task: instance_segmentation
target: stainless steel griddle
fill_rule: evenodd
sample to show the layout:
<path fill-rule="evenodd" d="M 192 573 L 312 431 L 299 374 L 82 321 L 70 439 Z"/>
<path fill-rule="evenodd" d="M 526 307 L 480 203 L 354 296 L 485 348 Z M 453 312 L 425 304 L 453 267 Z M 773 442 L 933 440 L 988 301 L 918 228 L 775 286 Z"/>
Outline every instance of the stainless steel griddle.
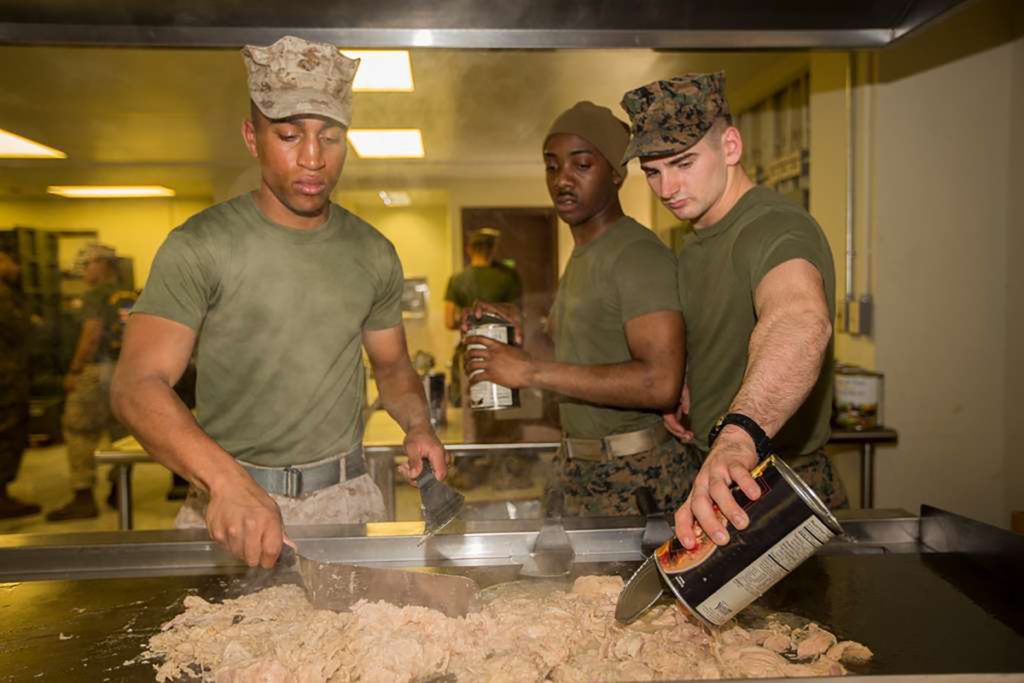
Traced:
<path fill-rule="evenodd" d="M 888 511 L 865 511 L 839 517 L 851 538 L 832 542 L 759 601 L 759 607 L 793 613 L 823 623 L 842 637 L 862 641 L 876 652 L 876 660 L 861 673 L 871 679 L 879 675 L 901 675 L 905 681 L 1024 681 L 1024 599 L 1019 583 L 1024 574 L 1024 538 L 926 506 L 920 517 Z M 65 680 L 153 681 L 151 665 L 132 661 L 159 626 L 181 611 L 182 599 L 192 593 L 214 601 L 244 594 L 260 583 L 260 572 L 246 569 L 212 544 L 201 530 L 0 537 L 0 681 Z M 395 567 L 423 567 L 472 576 L 484 587 L 516 579 L 519 559 L 529 554 L 540 528 L 540 519 L 499 522 L 472 522 L 421 547 L 403 524 L 321 527 L 296 531 L 310 553 L 322 559 Z M 564 520 L 577 557 L 572 577 L 594 573 L 627 575 L 639 564 L 643 521 L 639 518 Z"/>

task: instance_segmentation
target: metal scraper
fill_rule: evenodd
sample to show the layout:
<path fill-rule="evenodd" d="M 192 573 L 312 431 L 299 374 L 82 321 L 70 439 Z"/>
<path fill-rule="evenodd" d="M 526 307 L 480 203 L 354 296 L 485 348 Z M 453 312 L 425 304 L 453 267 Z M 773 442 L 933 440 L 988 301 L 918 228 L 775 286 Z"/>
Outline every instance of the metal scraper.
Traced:
<path fill-rule="evenodd" d="M 449 616 L 458 617 L 480 610 L 479 587 L 472 579 L 461 576 L 353 565 L 341 563 L 323 562 L 306 557 L 285 546 L 282 552 L 281 563 L 293 563 L 302 581 L 303 587 L 311 603 L 319 609 L 346 611 L 359 600 L 384 601 L 397 606 L 421 606 L 437 610 Z"/>
<path fill-rule="evenodd" d="M 519 575 L 533 578 L 549 578 L 565 576 L 571 572 L 575 555 L 570 538 L 566 532 L 562 521 L 564 510 L 564 495 L 558 491 L 552 491 L 548 497 L 544 522 L 530 554 L 523 560 Z"/>
<path fill-rule="evenodd" d="M 421 498 L 421 510 L 425 525 L 424 534 L 420 541 L 420 545 L 455 519 L 463 509 L 465 499 L 463 495 L 444 483 L 437 480 L 428 459 L 424 458 L 422 471 L 416 480 Z"/>

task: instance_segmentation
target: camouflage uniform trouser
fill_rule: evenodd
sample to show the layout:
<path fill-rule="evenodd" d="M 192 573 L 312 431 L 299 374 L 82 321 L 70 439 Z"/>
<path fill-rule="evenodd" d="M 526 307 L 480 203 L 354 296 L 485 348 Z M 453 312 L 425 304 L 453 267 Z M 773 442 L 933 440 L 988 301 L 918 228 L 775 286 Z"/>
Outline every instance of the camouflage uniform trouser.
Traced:
<path fill-rule="evenodd" d="M 807 454 L 785 460 L 801 479 L 813 489 L 830 509 L 849 508 L 849 502 L 845 488 L 838 473 L 823 449 Z"/>
<path fill-rule="evenodd" d="M 29 407 L 27 402 L 0 406 L 0 490 L 16 478 L 27 442 L 28 435 Z"/>
<path fill-rule="evenodd" d="M 387 514 L 380 489 L 367 473 L 349 480 L 319 490 L 298 498 L 293 498 L 271 494 L 281 511 L 285 526 L 321 524 L 356 524 L 386 520 Z M 175 520 L 175 528 L 206 528 L 205 515 L 209 497 L 194 487 L 190 487 L 187 498 Z"/>
<path fill-rule="evenodd" d="M 104 433 L 112 421 L 110 405 L 110 383 L 113 371 L 113 363 L 87 364 L 77 378 L 74 389 L 67 395 L 62 422 L 70 469 L 71 486 L 73 490 L 92 489 L 95 483 L 96 473 L 94 454 Z"/>
<path fill-rule="evenodd" d="M 685 501 L 694 478 L 698 472 L 702 461 L 698 449 L 671 438 L 654 449 L 627 456 L 614 457 L 608 463 L 566 458 L 564 447 L 559 449 L 554 460 L 558 486 L 565 492 L 565 516 L 615 516 L 639 514 L 634 498 L 634 491 L 643 485 L 651 488 L 658 506 L 666 512 L 673 512 Z"/>

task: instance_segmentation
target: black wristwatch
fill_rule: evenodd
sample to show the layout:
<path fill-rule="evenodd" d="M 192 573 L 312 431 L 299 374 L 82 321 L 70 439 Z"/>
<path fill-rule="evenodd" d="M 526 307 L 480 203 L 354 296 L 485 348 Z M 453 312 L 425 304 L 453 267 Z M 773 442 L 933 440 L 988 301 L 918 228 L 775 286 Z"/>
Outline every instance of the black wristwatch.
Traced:
<path fill-rule="evenodd" d="M 773 447 L 771 440 L 760 426 L 752 419 L 740 413 L 728 413 L 720 418 L 712 428 L 709 433 L 708 441 L 710 449 L 721 432 L 727 425 L 735 425 L 746 431 L 753 441 L 759 462 L 772 453 Z"/>

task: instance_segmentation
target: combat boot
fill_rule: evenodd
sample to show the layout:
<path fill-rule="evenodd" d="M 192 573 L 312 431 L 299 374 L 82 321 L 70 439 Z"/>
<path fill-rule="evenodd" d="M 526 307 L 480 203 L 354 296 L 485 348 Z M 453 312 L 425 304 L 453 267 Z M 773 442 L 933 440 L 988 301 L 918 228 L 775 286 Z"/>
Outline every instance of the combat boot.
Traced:
<path fill-rule="evenodd" d="M 42 509 L 39 505 L 32 503 L 27 503 L 10 496 L 5 487 L 0 487 L 0 519 L 7 519 L 34 515 L 39 513 Z"/>
<path fill-rule="evenodd" d="M 46 514 L 46 521 L 60 521 L 95 518 L 99 515 L 99 511 L 94 499 L 92 489 L 75 490 L 73 499 L 63 507 Z"/>

